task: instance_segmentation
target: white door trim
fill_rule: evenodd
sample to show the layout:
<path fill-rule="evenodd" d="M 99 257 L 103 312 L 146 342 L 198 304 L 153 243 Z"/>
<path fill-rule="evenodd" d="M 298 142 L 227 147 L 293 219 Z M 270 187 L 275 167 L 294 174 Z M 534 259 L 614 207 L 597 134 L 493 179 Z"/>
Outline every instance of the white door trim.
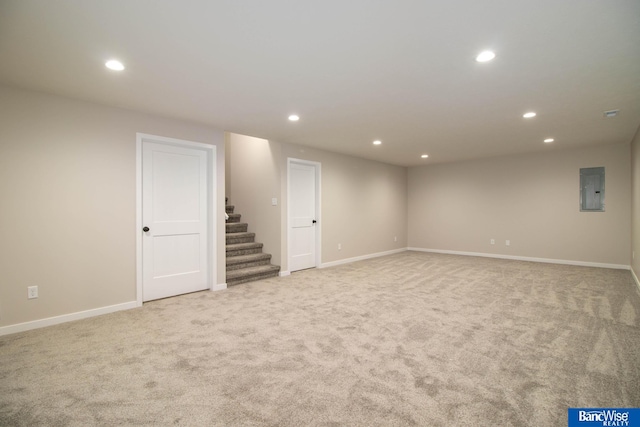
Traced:
<path fill-rule="evenodd" d="M 291 164 L 294 163 L 306 165 L 314 167 L 315 171 L 316 192 L 315 193 L 316 200 L 315 201 L 315 217 L 317 221 L 315 229 L 315 268 L 321 267 L 321 231 L 322 227 L 321 208 L 321 162 L 316 162 L 293 158 L 287 158 L 287 227 L 286 231 L 287 237 L 287 265 L 288 271 L 290 271 L 291 265 L 291 233 L 289 232 L 291 225 L 291 216 L 290 209 L 291 205 L 290 184 L 290 172 Z"/>
<path fill-rule="evenodd" d="M 142 216 L 142 143 L 146 141 L 174 146 L 196 148 L 208 151 L 208 175 L 207 179 L 208 187 L 208 216 L 207 220 L 208 228 L 208 276 L 209 289 L 216 289 L 217 256 L 216 239 L 216 223 L 217 213 L 215 203 L 217 199 L 216 172 L 216 146 L 202 143 L 141 133 L 136 133 L 136 260 L 136 304 L 139 308 L 143 303 L 143 281 L 142 258 L 142 229 L 143 225 Z"/>

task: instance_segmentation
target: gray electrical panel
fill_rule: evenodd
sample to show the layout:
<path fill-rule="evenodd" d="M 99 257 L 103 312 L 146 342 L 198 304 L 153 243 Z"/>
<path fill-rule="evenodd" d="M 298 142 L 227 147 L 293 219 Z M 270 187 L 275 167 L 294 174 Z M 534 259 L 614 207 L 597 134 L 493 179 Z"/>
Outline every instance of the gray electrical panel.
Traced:
<path fill-rule="evenodd" d="M 586 212 L 604 212 L 605 180 L 605 167 L 593 167 L 591 168 L 580 168 L 580 210 Z"/>

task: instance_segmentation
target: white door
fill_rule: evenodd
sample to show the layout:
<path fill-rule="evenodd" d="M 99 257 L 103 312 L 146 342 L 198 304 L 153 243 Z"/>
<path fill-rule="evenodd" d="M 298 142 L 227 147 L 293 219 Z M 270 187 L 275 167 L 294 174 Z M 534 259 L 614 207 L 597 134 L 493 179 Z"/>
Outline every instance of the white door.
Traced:
<path fill-rule="evenodd" d="M 143 301 L 147 301 L 202 290 L 208 289 L 208 240 L 207 227 L 208 223 L 207 150 L 142 141 L 142 231 L 142 261 Z"/>
<path fill-rule="evenodd" d="M 316 169 L 319 165 L 289 161 L 288 187 L 289 191 L 288 203 L 289 209 L 289 271 L 294 271 L 316 267 L 316 241 L 318 237 L 317 228 L 317 210 L 316 206 L 317 194 Z"/>

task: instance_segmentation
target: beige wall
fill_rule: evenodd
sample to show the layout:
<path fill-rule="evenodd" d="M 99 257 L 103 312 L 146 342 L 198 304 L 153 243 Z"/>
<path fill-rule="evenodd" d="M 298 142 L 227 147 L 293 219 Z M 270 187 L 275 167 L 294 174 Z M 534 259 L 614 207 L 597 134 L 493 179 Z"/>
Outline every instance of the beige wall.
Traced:
<path fill-rule="evenodd" d="M 631 236 L 632 250 L 635 255 L 632 260 L 632 268 L 637 278 L 640 278 L 640 128 L 639 128 L 631 145 L 631 163 L 632 175 L 631 179 L 632 203 L 632 213 Z"/>
<path fill-rule="evenodd" d="M 229 134 L 230 167 L 227 174 L 231 181 L 231 195 L 230 202 L 236 206 L 236 211 L 242 215 L 242 221 L 249 223 L 249 231 L 256 232 L 256 240 L 264 244 L 264 251 L 273 255 L 273 263 L 281 266 L 282 271 L 288 271 L 287 250 L 287 200 L 287 158 L 294 158 L 321 163 L 321 230 L 322 264 L 385 252 L 406 247 L 406 209 L 407 205 L 406 168 L 394 166 L 325 151 L 233 134 Z M 278 198 L 278 206 L 271 206 L 272 197 Z M 342 250 L 337 250 L 338 243 L 342 244 Z"/>
<path fill-rule="evenodd" d="M 443 164 L 410 168 L 408 182 L 408 213 L 409 247 L 428 249 L 457 251 L 621 265 L 628 266 L 630 262 L 631 208 L 629 144 L 622 144 L 581 149 L 496 158 L 449 164 Z M 579 168 L 604 166 L 606 175 L 606 213 L 579 212 Z M 495 246 L 489 243 L 492 238 L 496 240 Z M 504 245 L 508 238 L 512 246 Z"/>
<path fill-rule="evenodd" d="M 223 133 L 214 129 L 185 122 L 43 94 L 0 86 L 0 204 L 0 327 L 136 301 L 136 132 L 145 133 L 217 145 L 217 203 L 222 212 L 224 192 L 224 150 Z M 217 283 L 224 283 L 224 239 L 217 239 Z M 39 299 L 27 300 L 27 286 L 39 286 Z M 224 217 L 219 215 L 217 226 L 218 236 L 224 236 Z"/>

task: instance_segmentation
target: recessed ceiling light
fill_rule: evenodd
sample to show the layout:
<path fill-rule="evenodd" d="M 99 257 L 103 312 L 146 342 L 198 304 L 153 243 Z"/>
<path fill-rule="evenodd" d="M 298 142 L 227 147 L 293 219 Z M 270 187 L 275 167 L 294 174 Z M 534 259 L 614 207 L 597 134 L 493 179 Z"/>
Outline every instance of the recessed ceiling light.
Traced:
<path fill-rule="evenodd" d="M 603 113 L 604 117 L 609 118 L 617 116 L 619 112 L 619 110 L 615 109 L 617 110 L 612 110 L 606 111 Z"/>
<path fill-rule="evenodd" d="M 383 143 L 379 140 L 375 140 L 374 142 L 373 140 L 373 145 L 380 145 Z"/>
<path fill-rule="evenodd" d="M 110 60 L 105 63 L 106 67 L 112 70 L 119 71 L 121 71 L 125 69 L 124 65 L 119 61 L 117 60 Z"/>
<path fill-rule="evenodd" d="M 428 154 L 424 154 L 420 156 L 422 157 L 420 158 L 424 158 L 422 159 L 427 158 L 430 156 Z"/>
<path fill-rule="evenodd" d="M 479 62 L 487 62 L 495 58 L 495 53 L 487 50 L 482 52 L 476 57 L 476 61 Z"/>
<path fill-rule="evenodd" d="M 297 121 L 299 120 L 299 116 L 294 114 L 293 114 L 288 117 L 288 119 L 291 121 Z"/>
<path fill-rule="evenodd" d="M 536 113 L 534 112 L 528 112 L 522 115 L 524 116 L 522 117 L 527 118 L 532 118 L 536 116 Z"/>
<path fill-rule="evenodd" d="M 546 138 L 548 139 L 544 139 L 544 143 L 550 143 L 554 142 L 554 139 L 552 138 Z"/>

